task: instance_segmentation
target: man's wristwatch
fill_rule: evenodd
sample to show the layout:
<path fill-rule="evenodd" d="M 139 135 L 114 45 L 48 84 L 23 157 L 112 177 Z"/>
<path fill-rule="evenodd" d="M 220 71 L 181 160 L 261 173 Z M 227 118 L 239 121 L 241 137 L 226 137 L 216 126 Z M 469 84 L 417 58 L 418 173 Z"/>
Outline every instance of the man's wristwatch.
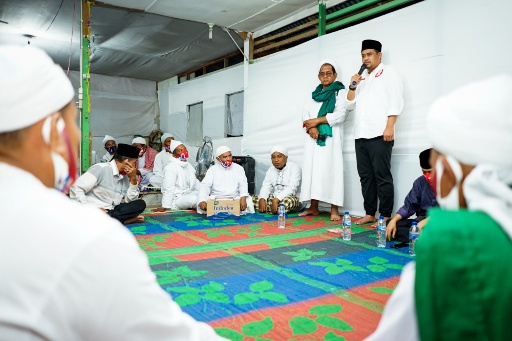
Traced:
<path fill-rule="evenodd" d="M 355 87 L 349 86 L 349 90 L 354 91 L 355 91 L 357 87 Z"/>

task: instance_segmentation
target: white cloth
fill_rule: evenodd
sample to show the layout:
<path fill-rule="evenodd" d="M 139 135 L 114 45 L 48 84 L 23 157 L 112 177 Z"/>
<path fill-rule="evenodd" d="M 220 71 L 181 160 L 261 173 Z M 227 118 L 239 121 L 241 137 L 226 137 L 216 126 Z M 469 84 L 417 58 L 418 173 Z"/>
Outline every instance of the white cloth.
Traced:
<path fill-rule="evenodd" d="M 70 189 L 70 198 L 84 204 L 88 204 L 100 208 L 111 210 L 122 202 L 126 203 L 138 199 L 139 193 L 138 186 L 131 184 L 128 177 L 120 174 L 114 159 L 110 162 L 97 164 L 93 166 L 85 173 L 77 179 Z"/>
<path fill-rule="evenodd" d="M 390 340 L 411 341 L 419 340 L 415 302 L 414 298 L 415 274 L 415 263 L 410 261 L 403 269 L 398 286 L 395 289 L 392 295 L 388 301 L 384 309 L 383 314 L 376 330 L 369 337 L 364 340 L 368 341 L 386 341 Z"/>
<path fill-rule="evenodd" d="M 285 147 L 280 145 L 276 145 L 272 147 L 270 153 L 271 155 L 276 152 L 282 153 L 283 155 L 288 156 L 288 149 Z"/>
<path fill-rule="evenodd" d="M 383 135 L 387 122 L 389 116 L 401 114 L 404 105 L 403 92 L 403 83 L 400 76 L 396 70 L 392 67 L 381 63 L 369 76 L 367 68 L 362 74 L 362 80 L 357 87 L 356 92 L 355 99 L 350 101 L 344 96 L 348 104 L 348 110 L 355 109 L 354 115 L 354 135 L 355 139 L 363 138 L 368 139 Z"/>
<path fill-rule="evenodd" d="M 74 94 L 74 89 L 61 67 L 54 63 L 50 57 L 43 51 L 37 48 L 29 46 L 24 47 L 4 45 L 0 47 L 0 133 L 12 131 L 27 127 L 58 111 L 72 101 Z"/>
<path fill-rule="evenodd" d="M 476 166 L 466 178 L 463 184 L 463 191 L 469 211 L 484 211 L 500 224 L 512 239 L 512 221 L 510 217 L 512 202 L 512 118 L 511 112 L 512 104 L 512 76 L 504 74 L 464 86 L 439 99 L 432 105 L 427 117 L 426 124 L 428 135 L 434 148 L 443 154 L 448 155 L 465 164 Z M 485 138 L 474 138 L 481 135 Z"/>
<path fill-rule="evenodd" d="M 135 137 L 132 141 L 132 145 L 135 144 L 139 144 L 146 145 L 146 140 L 142 137 Z"/>
<path fill-rule="evenodd" d="M 306 139 L 304 151 L 304 161 L 302 171 L 302 181 L 300 199 L 301 203 L 313 199 L 343 207 L 344 198 L 343 153 L 342 155 L 343 143 L 343 124 L 347 118 L 346 102 L 344 99 L 346 96 L 346 90 L 340 90 L 338 94 L 334 111 L 326 115 L 327 120 L 332 129 L 332 137 L 327 137 L 325 146 L 321 146 L 317 145 L 316 140 L 306 134 Z M 310 98 L 303 112 L 302 121 L 313 118 L 317 118 L 322 102 L 317 102 Z"/>
<path fill-rule="evenodd" d="M 100 158 L 99 159 L 97 163 L 105 163 L 110 162 L 114 155 L 110 155 L 108 152 L 104 152 L 106 153 Z"/>
<path fill-rule="evenodd" d="M 219 146 L 216 150 L 215 157 L 218 157 L 223 154 L 232 150 L 229 149 L 229 147 L 225 146 Z"/>
<path fill-rule="evenodd" d="M 199 203 L 204 201 L 206 203 L 211 196 L 230 196 L 235 198 L 246 197 L 247 203 L 247 208 L 244 213 L 254 213 L 254 205 L 248 191 L 248 182 L 243 167 L 235 163 L 226 169 L 217 161 L 210 167 L 200 185 L 197 206 L 197 211 L 202 214 L 207 213 L 199 208 Z"/>
<path fill-rule="evenodd" d="M 172 154 L 176 148 L 180 145 L 183 144 L 181 141 L 176 140 L 172 140 L 170 144 L 170 150 Z"/>
<path fill-rule="evenodd" d="M 281 201 L 288 196 L 294 195 L 298 192 L 298 188 L 301 180 L 301 170 L 299 166 L 293 162 L 287 160 L 286 166 L 281 170 L 279 170 L 272 165 L 267 171 L 259 194 L 259 198 L 267 199 L 270 194 L 273 193 L 275 198 L 277 198 Z"/>
<path fill-rule="evenodd" d="M 104 139 L 102 140 L 103 146 L 107 143 L 107 142 L 112 140 L 112 141 L 116 142 L 114 137 L 113 137 L 109 135 L 105 135 Z"/>
<path fill-rule="evenodd" d="M 182 311 L 166 292 L 159 287 L 148 265 L 148 259 L 128 230 L 118 222 L 99 210 L 79 205 L 57 191 L 44 187 L 40 181 L 25 171 L 0 163 L 0 188 L 10 195 L 0 196 L 0 206 L 4 208 L 0 230 L 0 339 L 5 340 L 106 340 L 221 340 L 208 325 L 196 321 Z"/>
<path fill-rule="evenodd" d="M 150 180 L 151 184 L 156 187 L 161 187 L 162 185 L 163 178 L 164 174 L 164 169 L 171 160 L 173 158 L 171 153 L 168 152 L 164 149 L 158 153 L 155 157 L 153 171 L 153 176 Z"/>
<path fill-rule="evenodd" d="M 161 142 L 164 143 L 167 138 L 172 137 L 173 139 L 173 135 L 169 133 L 164 133 L 161 137 Z"/>
<path fill-rule="evenodd" d="M 171 209 L 172 210 L 177 210 L 195 208 L 200 184 L 195 175 L 195 169 L 189 162 L 185 162 L 173 157 L 169 164 L 165 167 L 163 181 L 161 189 L 162 193 L 162 207 Z"/>

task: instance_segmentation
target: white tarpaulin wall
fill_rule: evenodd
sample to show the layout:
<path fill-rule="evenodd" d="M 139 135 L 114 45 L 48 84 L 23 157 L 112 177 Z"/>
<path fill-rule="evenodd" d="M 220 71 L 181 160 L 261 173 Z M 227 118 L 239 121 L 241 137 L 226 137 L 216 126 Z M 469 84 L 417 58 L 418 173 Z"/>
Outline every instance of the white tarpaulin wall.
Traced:
<path fill-rule="evenodd" d="M 104 136 L 108 134 L 116 138 L 117 143 L 131 143 L 134 134 L 148 136 L 152 130 L 157 129 L 157 121 L 159 114 L 159 108 L 157 98 L 156 85 L 154 81 L 91 74 L 91 85 L 90 94 L 91 98 L 90 129 L 92 136 L 92 150 L 98 152 L 100 157 L 105 153 L 102 143 Z M 79 88 L 80 72 L 71 71 L 69 77 L 75 89 Z"/>
<path fill-rule="evenodd" d="M 502 72 L 512 72 L 512 60 L 507 57 L 512 51 L 510 42 L 512 3 L 505 0 L 488 1 L 478 0 L 459 1 L 453 0 L 429 0 L 352 27 L 321 37 L 277 54 L 260 59 L 248 67 L 248 80 L 245 97 L 244 136 L 242 140 L 242 153 L 253 156 L 257 160 L 256 175 L 256 188 L 260 187 L 266 170 L 270 165 L 269 150 L 273 144 L 286 145 L 290 151 L 289 159 L 302 166 L 302 153 L 305 134 L 302 129 L 301 116 L 303 105 L 317 85 L 318 62 L 324 58 L 332 58 L 337 61 L 339 78 L 347 87 L 350 76 L 358 71 L 361 64 L 360 53 L 361 41 L 365 39 L 377 39 L 383 43 L 383 62 L 397 67 L 404 79 L 405 108 L 396 125 L 396 137 L 392 159 L 392 170 L 395 186 L 395 211 L 400 207 L 415 178 L 421 175 L 417 153 L 430 146 L 424 131 L 424 118 L 431 103 L 441 95 L 463 84 Z M 364 214 L 363 203 L 355 159 L 353 131 L 353 113 L 350 114 L 344 126 L 345 209 L 354 214 Z"/>

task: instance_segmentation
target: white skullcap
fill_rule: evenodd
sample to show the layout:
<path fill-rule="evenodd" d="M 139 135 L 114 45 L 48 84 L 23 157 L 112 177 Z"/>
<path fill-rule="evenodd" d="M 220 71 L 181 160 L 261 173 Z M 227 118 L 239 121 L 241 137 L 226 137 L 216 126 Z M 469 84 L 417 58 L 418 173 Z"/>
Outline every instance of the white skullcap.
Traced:
<path fill-rule="evenodd" d="M 74 95 L 74 90 L 69 80 L 60 66 L 56 65 L 50 57 L 43 51 L 34 47 L 27 46 L 23 47 L 17 46 L 0 46 L 0 133 L 13 131 L 25 128 L 60 110 L 72 100 Z"/>
<path fill-rule="evenodd" d="M 431 107 L 426 120 L 427 133 L 434 148 L 444 154 L 449 155 L 461 162 L 468 165 L 486 164 L 511 167 L 512 161 L 512 76 L 503 74 L 483 81 L 464 86 L 437 100 Z"/>
<path fill-rule="evenodd" d="M 146 140 L 142 137 L 136 137 L 132 140 L 132 144 L 139 144 L 146 145 Z"/>
<path fill-rule="evenodd" d="M 225 146 L 220 146 L 216 149 L 216 153 L 215 156 L 218 157 L 223 154 L 229 151 L 231 151 L 229 147 Z"/>
<path fill-rule="evenodd" d="M 172 135 L 168 133 L 164 133 L 161 137 L 161 142 L 164 143 L 167 138 L 172 137 L 173 139 L 173 135 Z"/>
<path fill-rule="evenodd" d="M 288 154 L 288 149 L 280 145 L 276 145 L 271 148 L 271 156 L 274 152 L 278 152 L 284 154 L 286 157 Z"/>
<path fill-rule="evenodd" d="M 105 145 L 108 141 L 112 140 L 112 141 L 116 142 L 114 137 L 110 136 L 111 135 L 106 135 L 103 140 L 102 143 L 103 141 L 103 145 Z"/>
<path fill-rule="evenodd" d="M 184 144 L 180 141 L 176 140 L 172 140 L 170 146 L 170 150 L 173 154 L 174 151 L 178 146 Z"/>
<path fill-rule="evenodd" d="M 321 69 L 322 65 L 327 64 L 329 64 L 333 66 L 336 72 L 336 73 L 340 73 L 339 72 L 337 65 L 335 61 L 331 59 L 323 59 L 320 63 L 318 67 L 319 71 Z"/>

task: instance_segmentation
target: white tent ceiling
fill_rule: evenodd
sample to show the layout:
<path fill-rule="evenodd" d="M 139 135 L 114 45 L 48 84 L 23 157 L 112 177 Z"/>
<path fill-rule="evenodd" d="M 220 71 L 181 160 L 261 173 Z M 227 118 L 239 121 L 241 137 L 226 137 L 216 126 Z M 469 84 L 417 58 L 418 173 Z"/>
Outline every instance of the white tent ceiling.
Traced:
<path fill-rule="evenodd" d="M 237 47 L 229 36 L 221 27 L 229 28 L 232 36 L 239 46 L 243 48 L 243 41 L 235 31 L 253 32 L 282 19 L 295 15 L 300 11 L 317 6 L 318 0 L 205 0 L 201 1 L 181 0 L 106 0 L 91 6 L 91 72 L 100 74 L 160 81 L 193 69 L 211 61 L 237 51 Z M 29 44 L 45 49 L 64 69 L 78 70 L 80 57 L 80 19 L 81 0 L 0 0 L 0 44 Z M 208 38 L 208 23 L 214 23 L 213 40 Z M 335 0 L 328 3 L 339 3 L 345 0 Z"/>

